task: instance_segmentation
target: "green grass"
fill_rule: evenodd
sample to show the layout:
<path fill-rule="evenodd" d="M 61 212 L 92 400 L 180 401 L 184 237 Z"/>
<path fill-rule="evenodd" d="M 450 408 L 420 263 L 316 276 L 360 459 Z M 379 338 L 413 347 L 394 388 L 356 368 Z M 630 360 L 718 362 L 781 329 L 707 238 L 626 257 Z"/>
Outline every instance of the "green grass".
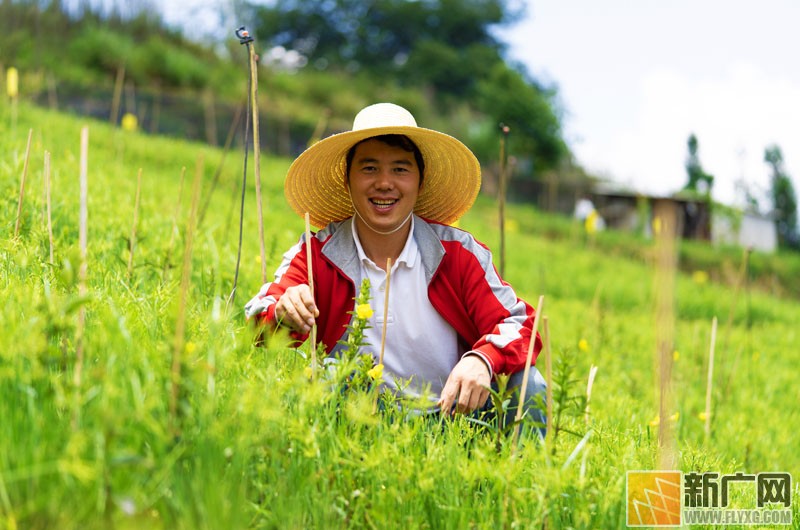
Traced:
<path fill-rule="evenodd" d="M 373 395 L 356 392 L 346 399 L 322 382 L 309 383 L 303 360 L 280 335 L 269 336 L 267 347 L 256 347 L 240 308 L 261 284 L 253 183 L 250 175 L 240 282 L 235 306 L 227 307 L 236 257 L 242 153 L 228 155 L 206 217 L 195 236 L 177 415 L 170 414 L 172 360 L 191 184 L 199 156 L 204 161 L 202 196 L 204 201 L 223 153 L 202 145 L 125 133 L 91 121 L 89 165 L 88 297 L 78 296 L 78 172 L 80 119 L 23 105 L 13 129 L 7 106 L 0 107 L 0 222 L 4 235 L 0 247 L 0 528 L 539 528 L 546 517 L 548 528 L 619 528 L 625 526 L 625 472 L 657 466 L 657 393 L 652 243 L 609 232 L 587 241 L 579 226 L 520 205 L 511 205 L 506 278 L 533 304 L 544 293 L 554 353 L 560 431 L 546 449 L 527 439 L 513 456 L 510 445 L 462 420 L 442 422 L 372 413 Z M 676 280 L 674 398 L 677 468 L 686 471 L 800 472 L 794 432 L 800 423 L 800 388 L 795 383 L 800 308 L 795 301 L 752 286 L 737 293 L 725 280 L 696 283 L 689 267 Z M 269 275 L 302 230 L 302 220 L 289 210 L 282 196 L 282 182 L 289 160 L 266 158 L 262 160 Z M 699 413 L 703 411 L 711 317 L 719 317 L 712 437 L 705 441 Z M 496 208 L 483 196 L 460 225 L 497 250 Z M 51 265 L 43 214 L 43 151 L 52 152 L 55 261 Z M 133 277 L 126 278 L 137 169 L 143 170 L 142 198 Z M 21 234 L 13 238 L 27 129 L 34 128 Z M 717 262 L 711 249 L 682 244 L 680 251 L 715 270 L 739 267 L 721 262 L 741 253 L 724 251 Z M 79 308 L 86 309 L 85 360 L 81 385 L 73 385 Z M 588 424 L 584 423 L 583 406 L 590 365 L 599 365 Z M 774 263 L 796 273 L 796 260 L 778 258 Z M 171 238 L 176 210 L 178 234 Z M 187 175 L 181 194 L 181 167 Z"/>

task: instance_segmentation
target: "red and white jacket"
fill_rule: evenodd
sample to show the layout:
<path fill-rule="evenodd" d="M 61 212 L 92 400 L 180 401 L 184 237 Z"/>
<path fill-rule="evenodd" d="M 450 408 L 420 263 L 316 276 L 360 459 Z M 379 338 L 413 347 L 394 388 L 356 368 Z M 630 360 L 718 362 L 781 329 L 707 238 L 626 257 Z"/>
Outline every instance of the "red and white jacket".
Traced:
<path fill-rule="evenodd" d="M 413 236 L 418 245 L 428 287 L 428 296 L 432 305 L 455 330 L 458 336 L 462 354 L 471 351 L 478 353 L 491 365 L 492 373 L 513 373 L 524 369 L 535 313 L 531 306 L 517 297 L 513 289 L 500 278 L 493 265 L 491 251 L 467 232 L 453 227 L 415 217 Z M 335 354 L 339 347 L 338 342 L 345 339 L 355 306 L 356 287 L 361 284 L 361 269 L 351 228 L 352 218 L 328 225 L 311 237 L 311 245 L 315 300 L 319 311 L 317 322 L 318 341 L 324 344 L 329 354 Z M 258 323 L 275 326 L 275 304 L 288 287 L 308 282 L 305 235 L 298 243 L 286 252 L 272 282 L 265 284 L 256 296 L 244 306 L 248 319 L 255 318 Z M 541 340 L 537 333 L 533 361 L 541 349 Z M 298 344 L 307 339 L 307 335 L 291 333 Z"/>

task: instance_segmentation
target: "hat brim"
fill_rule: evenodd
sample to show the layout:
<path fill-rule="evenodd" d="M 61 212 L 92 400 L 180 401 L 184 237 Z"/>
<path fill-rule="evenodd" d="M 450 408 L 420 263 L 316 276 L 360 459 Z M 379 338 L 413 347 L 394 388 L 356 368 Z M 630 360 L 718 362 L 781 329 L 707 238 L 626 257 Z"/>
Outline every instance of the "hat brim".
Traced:
<path fill-rule="evenodd" d="M 332 222 L 344 220 L 354 214 L 352 203 L 345 184 L 346 154 L 353 145 L 368 138 L 388 134 L 402 134 L 411 139 L 419 148 L 425 163 L 424 182 L 413 211 L 421 217 L 446 224 L 454 223 L 472 206 L 480 189 L 481 175 L 480 164 L 472 152 L 461 142 L 452 136 L 429 129 L 407 126 L 389 126 L 344 132 L 327 137 L 308 148 L 291 164 L 284 185 L 285 196 L 290 206 L 301 216 L 308 212 L 311 225 L 321 228 Z"/>

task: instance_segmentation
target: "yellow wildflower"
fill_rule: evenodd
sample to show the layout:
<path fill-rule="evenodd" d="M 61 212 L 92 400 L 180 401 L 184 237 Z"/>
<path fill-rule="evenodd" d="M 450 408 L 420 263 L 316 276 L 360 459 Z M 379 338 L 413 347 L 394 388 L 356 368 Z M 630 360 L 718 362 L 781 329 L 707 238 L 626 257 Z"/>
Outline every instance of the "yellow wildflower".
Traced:
<path fill-rule="evenodd" d="M 692 273 L 692 278 L 693 282 L 699 285 L 702 285 L 708 282 L 709 276 L 707 272 L 703 270 L 697 270 Z"/>
<path fill-rule="evenodd" d="M 657 217 L 653 219 L 652 223 L 653 233 L 656 235 L 660 235 L 662 224 L 661 217 Z"/>
<path fill-rule="evenodd" d="M 708 419 L 709 415 L 705 412 L 699 412 L 697 416 L 699 420 L 704 422 Z"/>
<path fill-rule="evenodd" d="M 583 352 L 588 352 L 589 350 L 589 344 L 587 340 L 583 338 L 582 337 L 579 341 L 578 346 L 579 350 Z"/>
<path fill-rule="evenodd" d="M 364 320 L 371 318 L 373 314 L 373 311 L 369 304 L 360 304 L 356 306 L 356 314 L 357 318 Z"/>
<path fill-rule="evenodd" d="M 374 380 L 380 379 L 382 376 L 384 365 L 382 364 L 377 364 L 366 373 Z"/>
<path fill-rule="evenodd" d="M 592 235 L 596 233 L 598 229 L 598 219 L 599 215 L 596 210 L 592 210 L 585 219 L 584 223 L 587 234 Z"/>
<path fill-rule="evenodd" d="M 18 96 L 18 70 L 13 67 L 9 67 L 6 74 L 7 88 L 7 94 L 12 100 Z"/>
<path fill-rule="evenodd" d="M 190 355 L 196 350 L 196 345 L 192 342 L 190 341 L 186 343 L 184 348 L 185 352 L 186 353 Z"/>
<path fill-rule="evenodd" d="M 655 427 L 659 425 L 660 423 L 660 416 L 656 415 L 653 420 L 650 421 L 649 424 L 651 427 Z M 669 418 L 670 421 L 675 422 L 679 419 L 679 412 L 677 412 L 672 415 Z"/>
<path fill-rule="evenodd" d="M 676 350 L 673 353 L 673 361 L 678 361 L 680 357 L 680 352 Z"/>
<path fill-rule="evenodd" d="M 125 113 L 122 118 L 121 122 L 121 126 L 123 130 L 127 131 L 134 132 L 138 129 L 138 120 L 137 116 L 131 113 Z"/>

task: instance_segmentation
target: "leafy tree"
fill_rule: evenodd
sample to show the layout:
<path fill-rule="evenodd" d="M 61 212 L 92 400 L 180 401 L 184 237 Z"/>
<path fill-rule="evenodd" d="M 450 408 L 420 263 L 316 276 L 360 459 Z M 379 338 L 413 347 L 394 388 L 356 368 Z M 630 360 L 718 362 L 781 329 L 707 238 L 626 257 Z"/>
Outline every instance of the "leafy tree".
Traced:
<path fill-rule="evenodd" d="M 685 165 L 687 172 L 688 179 L 687 183 L 684 187 L 685 190 L 696 192 L 709 196 L 714 182 L 714 177 L 704 171 L 699 159 L 699 143 L 695 134 L 692 133 L 687 140 L 688 154 Z"/>
<path fill-rule="evenodd" d="M 554 104 L 551 100 L 555 95 L 554 91 L 543 89 L 518 71 L 510 69 L 501 64 L 496 64 L 487 77 L 479 83 L 477 105 L 495 124 L 504 123 L 511 128 L 509 151 L 526 156 L 532 156 L 533 167 L 538 170 L 556 167 L 567 153 L 567 148 L 561 136 L 561 123 L 553 110 Z"/>
<path fill-rule="evenodd" d="M 396 74 L 408 74 L 404 67 L 416 52 L 429 50 L 431 42 L 441 43 L 456 52 L 479 46 L 492 50 L 496 62 L 503 47 L 492 34 L 491 26 L 508 23 L 521 14 L 520 8 L 511 9 L 505 0 L 285 0 L 269 5 L 251 5 L 257 25 L 255 32 L 262 41 L 306 54 L 316 67 L 354 70 L 364 68 L 374 71 L 390 71 Z M 457 58 L 449 62 L 465 59 L 461 53 L 456 53 Z"/>
<path fill-rule="evenodd" d="M 361 72 L 381 83 L 417 88 L 430 96 L 443 112 L 461 111 L 465 102 L 475 116 L 470 128 L 494 132 L 501 121 L 514 130 L 511 151 L 533 160 L 538 168 L 555 167 L 567 150 L 561 135 L 560 119 L 555 110 L 554 91 L 543 89 L 518 65 L 508 65 L 502 56 L 506 47 L 493 33 L 495 27 L 509 24 L 521 17 L 524 11 L 523 4 L 510 0 L 284 0 L 266 5 L 250 4 L 257 24 L 253 31 L 266 46 L 278 46 L 299 51 L 308 57 L 308 67 L 348 72 Z M 496 156 L 496 147 L 489 150 L 479 146 L 477 156 Z"/>
<path fill-rule="evenodd" d="M 771 179 L 771 195 L 773 202 L 773 213 L 780 245 L 796 249 L 800 247 L 800 239 L 797 232 L 797 201 L 793 185 L 783 166 L 783 156 L 780 147 L 776 145 L 771 145 L 765 149 L 764 160 L 771 168 L 772 172 Z"/>

